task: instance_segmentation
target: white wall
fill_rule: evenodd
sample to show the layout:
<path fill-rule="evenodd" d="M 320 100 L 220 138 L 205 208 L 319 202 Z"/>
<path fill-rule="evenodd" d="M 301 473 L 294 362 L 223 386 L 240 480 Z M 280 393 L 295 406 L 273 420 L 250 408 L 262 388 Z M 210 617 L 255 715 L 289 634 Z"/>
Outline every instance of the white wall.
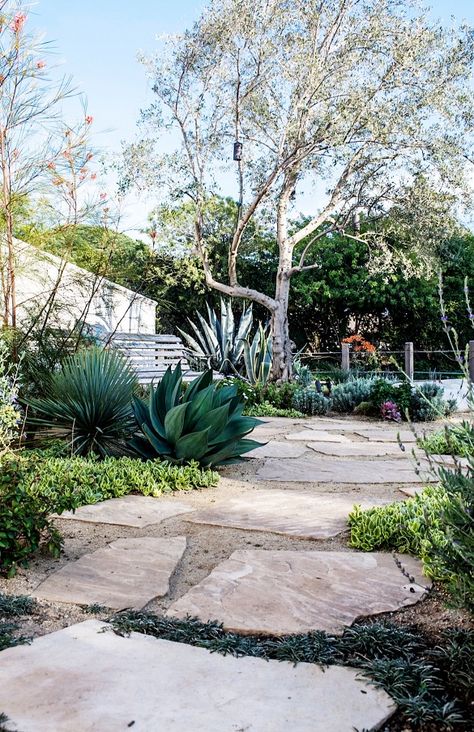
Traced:
<path fill-rule="evenodd" d="M 43 252 L 24 242 L 16 240 L 16 282 L 17 316 L 19 324 L 29 313 L 35 313 L 46 304 L 52 293 L 59 278 L 60 282 L 55 300 L 54 315 L 50 324 L 57 327 L 71 327 L 79 318 L 99 330 L 135 333 L 155 333 L 156 302 L 103 278 L 99 279 L 89 272 L 69 263 L 65 265 L 58 257 Z M 94 295 L 88 306 L 93 291 Z"/>

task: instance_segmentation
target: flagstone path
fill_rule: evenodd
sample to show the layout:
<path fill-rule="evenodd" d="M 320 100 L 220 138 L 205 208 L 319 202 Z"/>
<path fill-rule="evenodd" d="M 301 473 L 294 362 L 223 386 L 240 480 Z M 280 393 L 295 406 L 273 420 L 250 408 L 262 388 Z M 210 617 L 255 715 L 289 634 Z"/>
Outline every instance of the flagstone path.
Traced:
<path fill-rule="evenodd" d="M 204 620 L 217 620 L 233 631 L 277 635 L 321 629 L 338 634 L 358 618 L 395 610 L 421 601 L 429 586 L 416 559 L 406 556 L 395 558 L 389 553 L 365 553 L 349 550 L 343 532 L 347 527 L 347 516 L 354 504 L 379 505 L 418 491 L 431 479 L 422 460 L 420 477 L 410 453 L 416 437 L 408 430 L 363 420 L 320 418 L 292 420 L 269 419 L 255 430 L 255 439 L 268 443 L 254 451 L 245 462 L 225 469 L 218 489 L 179 495 L 179 499 L 129 496 L 100 503 L 57 518 L 66 536 L 66 551 L 57 570 L 53 562 L 32 593 L 36 597 L 70 606 L 97 603 L 114 609 L 158 607 L 171 618 L 193 614 Z M 394 709 L 387 695 L 359 678 L 353 669 L 333 666 L 323 672 L 316 665 L 284 663 L 211 654 L 202 649 L 135 634 L 130 638 L 118 637 L 93 620 L 36 639 L 31 646 L 21 646 L 0 652 L 0 710 L 12 720 L 12 729 L 24 732 L 115 732 L 120 729 L 209 732 L 340 732 L 378 728 Z M 407 446 L 404 452 L 398 447 L 399 434 Z"/>
<path fill-rule="evenodd" d="M 313 664 L 270 661 L 254 658 L 225 656 L 192 646 L 161 640 L 135 633 L 128 638 L 117 636 L 99 622 L 90 620 L 37 639 L 32 646 L 20 646 L 3 651 L 0 656 L 0 708 L 15 724 L 14 729 L 24 732 L 117 732 L 131 728 L 141 732 L 287 732 L 347 732 L 357 729 L 378 729 L 392 714 L 395 708 L 389 696 L 359 676 L 357 670 L 334 665 L 324 670 Z"/>
<path fill-rule="evenodd" d="M 187 520 L 196 523 L 225 526 L 258 531 L 268 531 L 295 537 L 314 539 L 325 539 L 336 535 L 347 529 L 347 517 L 354 505 L 354 495 L 336 493 L 311 495 L 306 492 L 289 491 L 273 489 L 248 492 L 243 495 L 224 501 L 213 507 L 193 514 Z M 356 501 L 364 508 L 389 502 L 382 499 Z"/>
<path fill-rule="evenodd" d="M 131 608 L 141 609 L 155 597 L 165 595 L 169 589 L 169 579 L 186 548 L 186 537 L 159 538 L 144 537 L 138 538 L 119 539 L 90 554 L 85 554 L 75 562 L 67 564 L 40 584 L 34 593 L 36 597 L 52 601 L 87 605 L 98 604 L 115 609 Z"/>
<path fill-rule="evenodd" d="M 61 514 L 61 519 L 128 526 L 141 528 L 158 523 L 170 517 L 193 511 L 188 505 L 178 500 L 160 498 L 159 501 L 152 497 L 128 495 L 123 497 L 111 499 L 95 504 L 80 507 L 74 511 L 66 511 Z"/>
<path fill-rule="evenodd" d="M 170 606 L 167 615 L 174 617 L 196 616 L 203 621 L 219 619 L 227 630 L 244 633 L 280 635 L 305 632 L 315 629 L 339 633 L 349 626 L 359 617 L 390 611 L 418 602 L 425 594 L 427 581 L 422 575 L 419 562 L 408 555 L 401 558 L 403 569 L 416 580 L 410 583 L 389 553 L 372 553 L 368 554 L 338 551 L 283 551 L 250 550 L 234 552 L 230 558 L 216 567 L 208 577 Z"/>

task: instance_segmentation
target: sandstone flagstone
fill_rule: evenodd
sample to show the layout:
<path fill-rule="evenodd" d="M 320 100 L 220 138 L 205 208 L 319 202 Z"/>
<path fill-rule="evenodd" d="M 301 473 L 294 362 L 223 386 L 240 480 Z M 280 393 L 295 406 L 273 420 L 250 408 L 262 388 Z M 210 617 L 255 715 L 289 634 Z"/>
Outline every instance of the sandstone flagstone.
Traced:
<path fill-rule="evenodd" d="M 315 455 L 292 461 L 280 459 L 267 459 L 256 473 L 257 480 L 284 482 L 293 482 L 359 484 L 379 484 L 433 482 L 437 480 L 424 465 L 419 475 L 408 459 L 404 462 L 398 459 L 386 460 L 368 460 L 360 459 L 332 460 L 328 458 L 319 458 Z"/>
<path fill-rule="evenodd" d="M 402 458 L 407 456 L 407 451 L 403 452 L 398 444 L 392 443 L 358 441 L 356 442 L 335 444 L 320 443 L 314 442 L 308 443 L 307 447 L 317 452 L 328 456 L 345 457 L 357 456 L 376 457 L 393 456 Z"/>
<path fill-rule="evenodd" d="M 0 708 L 7 716 L 12 729 L 28 732 L 114 732 L 131 728 L 144 732 L 239 732 L 339 732 L 379 728 L 396 709 L 388 694 L 360 677 L 356 669 L 338 666 L 323 669 L 315 664 L 282 662 L 212 653 L 204 649 L 134 633 L 125 638 L 103 629 L 108 627 L 97 621 L 90 620 L 36 639 L 31 646 L 16 646 L 0 653 Z"/>
<path fill-rule="evenodd" d="M 409 430 L 405 429 L 394 429 L 378 427 L 374 428 L 362 429 L 359 428 L 355 429 L 355 434 L 372 441 L 389 442 L 397 443 L 399 440 L 403 443 L 415 443 L 417 439 L 417 436 Z"/>
<path fill-rule="evenodd" d="M 323 539 L 334 536 L 347 529 L 347 517 L 356 502 L 366 508 L 376 505 L 382 505 L 383 501 L 371 500 L 361 501 L 357 495 L 335 493 L 323 494 L 311 494 L 307 492 L 272 489 L 251 491 L 194 514 L 188 520 L 192 522 L 260 531 L 268 531 L 296 537 L 314 539 Z"/>
<path fill-rule="evenodd" d="M 123 497 L 110 499 L 95 504 L 82 506 L 74 511 L 67 511 L 61 514 L 59 518 L 95 523 L 102 523 L 135 527 L 139 528 L 158 523 L 168 518 L 194 510 L 186 504 L 173 499 L 156 498 L 147 496 L 129 495 Z"/>
<path fill-rule="evenodd" d="M 169 579 L 186 549 L 186 537 L 159 538 L 151 537 L 120 539 L 94 552 L 83 556 L 75 562 L 70 562 L 49 577 L 38 586 L 33 594 L 37 597 L 51 601 L 70 603 L 85 605 L 96 603 L 115 609 L 131 608 L 140 609 L 154 598 L 165 595 L 169 590 Z"/>
<path fill-rule="evenodd" d="M 303 430 L 298 432 L 287 434 L 285 439 L 292 441 L 313 441 L 336 443 L 346 443 L 350 442 L 349 438 L 345 435 L 337 434 L 337 432 L 330 432 L 311 430 Z"/>
<path fill-rule="evenodd" d="M 226 629 L 237 632 L 279 635 L 308 632 L 317 629 L 329 632 L 341 632 L 359 617 L 391 611 L 415 603 L 424 596 L 426 581 L 422 574 L 420 561 L 406 555 L 400 558 L 407 573 L 416 580 L 411 584 L 389 553 L 359 553 L 343 551 L 297 551 L 241 550 L 233 553 L 228 560 L 221 563 L 203 580 L 170 606 L 167 615 L 176 617 L 196 616 L 203 621 L 216 620 L 223 623 Z"/>
<path fill-rule="evenodd" d="M 245 454 L 245 457 L 256 458 L 272 457 L 289 458 L 297 458 L 302 456 L 307 450 L 306 445 L 302 444 L 301 445 L 278 441 L 270 441 L 267 444 L 257 448 Z"/>

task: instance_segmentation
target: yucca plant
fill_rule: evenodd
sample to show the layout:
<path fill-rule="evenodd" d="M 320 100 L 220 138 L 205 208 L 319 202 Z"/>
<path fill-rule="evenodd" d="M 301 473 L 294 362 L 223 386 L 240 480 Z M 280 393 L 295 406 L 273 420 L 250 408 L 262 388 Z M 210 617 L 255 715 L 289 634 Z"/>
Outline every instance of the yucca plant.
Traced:
<path fill-rule="evenodd" d="M 184 390 L 180 364 L 173 371 L 170 366 L 156 387 L 151 387 L 148 403 L 134 396 L 133 401 L 133 410 L 141 432 L 131 442 L 131 446 L 145 459 L 161 458 L 173 463 L 184 463 L 195 460 L 205 467 L 227 462 L 259 446 L 258 442 L 245 438 L 260 421 L 254 418 L 241 416 L 245 403 L 237 392 L 237 385 L 220 386 L 212 382 L 212 370 L 205 371 Z"/>
<path fill-rule="evenodd" d="M 272 357 L 272 343 L 271 336 L 268 332 L 268 328 L 264 328 L 259 322 L 259 326 L 251 342 L 247 339 L 244 344 L 244 359 L 246 379 L 253 385 L 259 384 L 264 386 L 268 381 L 271 373 Z"/>
<path fill-rule="evenodd" d="M 46 397 L 38 399 L 31 399 L 26 403 L 33 413 L 28 420 L 31 425 L 44 427 L 44 434 L 65 438 L 70 442 L 72 454 L 84 455 L 95 453 L 101 456 L 130 453 L 127 442 L 136 427 L 131 405 L 132 395 L 136 385 L 136 378 L 122 355 L 115 351 L 90 348 L 65 358 L 59 372 L 52 374 L 46 388 Z"/>
<path fill-rule="evenodd" d="M 193 331 L 193 336 L 179 329 L 178 329 L 190 352 L 191 357 L 200 363 L 200 367 L 205 362 L 208 366 L 226 375 L 237 373 L 242 363 L 245 342 L 251 331 L 253 323 L 252 305 L 244 306 L 237 329 L 231 302 L 221 299 L 220 306 L 221 312 L 220 320 L 214 310 L 206 303 L 208 317 L 207 321 L 197 310 L 198 325 L 188 318 L 189 323 Z"/>

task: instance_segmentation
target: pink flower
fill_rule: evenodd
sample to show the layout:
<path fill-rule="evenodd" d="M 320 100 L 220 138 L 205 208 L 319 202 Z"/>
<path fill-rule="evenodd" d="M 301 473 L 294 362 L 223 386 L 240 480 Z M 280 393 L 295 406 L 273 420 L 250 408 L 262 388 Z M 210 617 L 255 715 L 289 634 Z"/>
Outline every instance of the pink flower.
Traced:
<path fill-rule="evenodd" d="M 45 61 L 41 60 L 38 60 L 36 64 L 36 68 L 40 70 L 44 68 L 45 68 L 46 65 Z"/>
<path fill-rule="evenodd" d="M 87 115 L 85 118 L 85 120 L 86 124 L 91 125 L 93 121 L 93 117 L 91 115 Z"/>
<path fill-rule="evenodd" d="M 93 158 L 93 154 L 90 152 L 89 152 L 86 157 L 86 160 L 89 161 Z"/>
<path fill-rule="evenodd" d="M 100 200 L 106 200 L 107 198 L 107 194 L 104 192 L 99 194 L 101 195 L 99 196 Z"/>
<path fill-rule="evenodd" d="M 17 13 L 14 17 L 10 25 L 11 30 L 15 33 L 19 33 L 27 19 L 27 15 L 24 13 Z"/>
<path fill-rule="evenodd" d="M 90 177 L 92 181 L 93 180 L 96 180 L 97 176 L 97 174 L 96 173 L 92 173 Z"/>

